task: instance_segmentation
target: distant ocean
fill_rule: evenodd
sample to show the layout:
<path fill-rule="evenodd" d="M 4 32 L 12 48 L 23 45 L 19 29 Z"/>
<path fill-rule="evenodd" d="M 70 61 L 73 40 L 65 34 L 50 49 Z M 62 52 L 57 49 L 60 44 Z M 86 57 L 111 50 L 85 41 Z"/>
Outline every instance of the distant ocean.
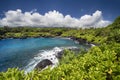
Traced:
<path fill-rule="evenodd" d="M 37 64 L 38 63 L 43 59 L 49 58 L 54 57 L 52 58 L 56 57 L 51 54 L 55 54 L 55 53 L 60 51 L 64 49 L 62 48 L 73 47 L 81 47 L 86 48 L 86 46 L 80 45 L 74 41 L 70 39 L 60 38 L 28 38 L 26 39 L 8 39 L 0 40 L 0 71 L 5 71 L 9 68 L 13 68 L 18 67 L 19 69 L 23 69 L 28 72 L 34 69 L 34 68 Z M 56 66 L 58 62 L 58 61 L 59 60 L 55 59 L 52 61 Z"/>

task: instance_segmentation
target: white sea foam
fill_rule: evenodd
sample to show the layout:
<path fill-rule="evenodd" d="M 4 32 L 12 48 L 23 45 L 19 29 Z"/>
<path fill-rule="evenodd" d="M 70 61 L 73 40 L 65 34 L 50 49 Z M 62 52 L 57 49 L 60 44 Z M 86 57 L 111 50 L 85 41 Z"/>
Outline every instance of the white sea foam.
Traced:
<path fill-rule="evenodd" d="M 91 43 L 91 47 L 94 47 L 96 45 L 92 44 Z"/>
<path fill-rule="evenodd" d="M 51 50 L 41 50 L 39 51 L 41 52 L 36 55 L 35 56 L 32 60 L 31 58 L 31 60 L 27 66 L 26 65 L 24 69 L 26 73 L 32 71 L 39 62 L 45 59 L 49 59 L 53 64 L 51 68 L 53 68 L 57 66 L 59 62 L 56 56 L 57 54 L 58 53 L 65 49 L 69 49 L 78 48 L 74 46 L 70 47 L 56 47 Z"/>
<path fill-rule="evenodd" d="M 63 49 L 56 47 L 51 50 L 46 50 L 42 51 L 44 50 L 40 51 L 40 53 L 39 53 L 36 55 L 35 55 L 34 59 L 31 60 L 29 64 L 25 67 L 25 71 L 28 72 L 29 72 L 34 69 L 37 64 L 44 59 L 49 59 L 53 64 L 53 66 L 51 67 L 53 67 L 57 66 L 58 62 L 58 59 L 56 58 L 56 54 L 61 51 L 63 50 Z"/>

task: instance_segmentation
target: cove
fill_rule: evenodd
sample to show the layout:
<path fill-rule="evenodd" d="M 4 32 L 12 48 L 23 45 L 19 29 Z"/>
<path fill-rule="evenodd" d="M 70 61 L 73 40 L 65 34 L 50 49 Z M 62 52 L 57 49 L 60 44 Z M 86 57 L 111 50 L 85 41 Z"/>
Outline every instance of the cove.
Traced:
<path fill-rule="evenodd" d="M 5 71 L 9 68 L 14 68 L 19 67 L 17 68 L 23 69 L 27 71 L 29 71 L 33 69 L 34 69 L 35 65 L 41 60 L 42 60 L 43 57 L 45 58 L 46 55 L 48 55 L 52 54 L 57 51 L 61 50 L 61 48 L 74 47 L 88 48 L 87 46 L 83 45 L 81 45 L 70 39 L 64 38 L 29 38 L 25 39 L 8 39 L 0 40 L 0 71 Z M 41 57 L 41 54 L 45 56 L 43 56 Z"/>

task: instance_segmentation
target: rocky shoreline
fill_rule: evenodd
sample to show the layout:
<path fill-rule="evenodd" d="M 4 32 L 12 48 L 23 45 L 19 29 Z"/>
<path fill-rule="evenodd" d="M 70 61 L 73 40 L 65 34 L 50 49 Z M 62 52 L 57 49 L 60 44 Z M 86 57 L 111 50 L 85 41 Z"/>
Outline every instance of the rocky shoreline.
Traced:
<path fill-rule="evenodd" d="M 24 37 L 18 38 L 14 38 L 14 37 L 10 39 L 21 39 L 34 38 L 42 38 L 40 37 L 45 38 L 65 38 L 70 39 L 77 42 L 79 44 L 85 44 L 91 47 L 96 45 L 92 43 L 87 41 L 88 40 L 80 38 L 72 37 L 63 37 L 59 36 L 55 37 L 49 36 L 43 36 L 39 37 L 26 37 L 22 38 Z M 41 70 L 48 66 L 49 66 L 53 65 L 52 61 L 48 59 L 44 59 L 38 63 L 35 67 L 35 69 L 37 69 Z M 63 57 L 64 49 L 61 51 L 59 52 L 54 56 L 59 60 Z M 71 48 L 67 49 L 70 50 L 78 52 L 81 50 L 78 48 Z M 8 39 L 10 38 L 6 38 L 4 39 Z M 3 40 L 2 38 L 1 40 Z"/>
<path fill-rule="evenodd" d="M 48 66 L 49 66 L 53 67 L 55 64 L 55 63 L 51 61 L 54 61 L 56 58 L 59 62 L 62 58 L 64 53 L 64 51 L 66 49 L 73 51 L 76 51 L 74 52 L 78 51 L 79 53 L 80 49 L 76 47 L 67 47 L 69 48 L 63 48 L 59 50 L 58 48 L 58 52 L 57 50 L 54 54 L 50 55 L 47 55 L 47 58 L 44 59 L 39 62 L 34 68 L 38 70 L 42 70 Z M 54 57 L 51 57 L 52 56 Z"/>
<path fill-rule="evenodd" d="M 92 46 L 92 45 L 99 45 L 100 44 L 92 43 L 92 42 L 87 41 L 87 39 L 83 39 L 83 38 L 77 38 L 77 37 L 61 37 L 62 36 L 10 37 L 10 38 L 0 38 L 0 40 L 4 40 L 4 39 L 27 39 L 27 38 L 69 38 L 69 39 L 72 39 L 74 41 L 78 42 L 79 44 L 87 44 L 87 45 L 91 45 Z M 91 44 L 92 44 L 92 45 Z"/>
<path fill-rule="evenodd" d="M 92 46 L 96 46 L 100 44 L 93 43 L 86 40 L 88 39 L 79 38 L 75 37 L 70 37 L 70 39 L 71 39 L 78 42 L 79 44 L 83 44 L 90 45 L 92 48 Z"/>
<path fill-rule="evenodd" d="M 52 66 L 53 64 L 51 60 L 48 59 L 44 59 L 38 63 L 35 67 L 35 69 L 37 69 L 41 70 L 48 66 Z M 77 41 L 79 45 L 80 44 L 85 44 L 91 47 L 95 46 L 97 45 L 89 42 L 85 39 L 73 37 L 64 37 L 66 38 L 74 40 L 72 41 Z M 64 52 L 64 48 L 63 50 L 59 52 L 56 54 L 55 55 L 58 60 L 60 60 L 63 56 Z M 79 52 L 80 50 L 80 48 L 69 48 L 67 49 L 75 52 Z M 58 38 L 64 38 L 62 37 L 55 37 Z"/>

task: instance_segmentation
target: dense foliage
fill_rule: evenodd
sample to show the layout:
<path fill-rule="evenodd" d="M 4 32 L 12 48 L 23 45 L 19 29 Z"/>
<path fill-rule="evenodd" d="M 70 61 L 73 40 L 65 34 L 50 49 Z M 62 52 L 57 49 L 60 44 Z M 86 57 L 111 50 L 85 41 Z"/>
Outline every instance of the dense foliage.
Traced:
<path fill-rule="evenodd" d="M 72 37 L 81 38 L 93 43 L 99 44 L 99 46 L 92 47 L 89 51 L 82 51 L 78 53 L 76 53 L 72 51 L 66 50 L 64 51 L 64 55 L 60 61 L 60 64 L 55 68 L 51 70 L 50 68 L 46 69 L 42 71 L 35 70 L 29 73 L 25 74 L 24 75 L 24 71 L 20 71 L 19 69 L 8 69 L 8 71 L 0 73 L 0 80 L 120 80 L 120 17 L 118 17 L 113 24 L 109 25 L 108 27 L 102 28 L 92 29 L 94 28 L 88 29 L 77 29 L 59 28 L 33 28 L 23 27 L 15 28 L 3 27 L 5 28 L 0 28 L 0 35 L 1 39 L 4 38 L 17 38 L 36 37 L 53 37 L 57 36 L 64 37 Z"/>

